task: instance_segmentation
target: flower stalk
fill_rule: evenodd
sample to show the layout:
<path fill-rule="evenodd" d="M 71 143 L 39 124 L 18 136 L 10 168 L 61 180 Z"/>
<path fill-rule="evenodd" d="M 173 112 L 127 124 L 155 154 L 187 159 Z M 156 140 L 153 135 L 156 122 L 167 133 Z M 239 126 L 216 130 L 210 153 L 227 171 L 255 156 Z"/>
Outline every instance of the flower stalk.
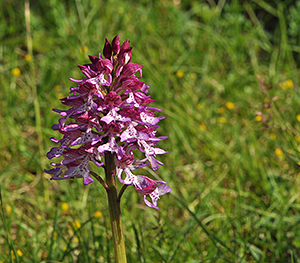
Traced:
<path fill-rule="evenodd" d="M 126 256 L 125 243 L 123 231 L 123 227 L 121 217 L 120 200 L 118 199 L 116 182 L 115 173 L 114 156 L 110 153 L 105 153 L 105 164 L 106 162 L 105 172 L 106 182 L 108 186 L 106 190 L 108 198 L 109 209 L 111 224 L 113 238 L 115 255 L 115 259 L 117 263 L 126 263 L 127 261 Z"/>

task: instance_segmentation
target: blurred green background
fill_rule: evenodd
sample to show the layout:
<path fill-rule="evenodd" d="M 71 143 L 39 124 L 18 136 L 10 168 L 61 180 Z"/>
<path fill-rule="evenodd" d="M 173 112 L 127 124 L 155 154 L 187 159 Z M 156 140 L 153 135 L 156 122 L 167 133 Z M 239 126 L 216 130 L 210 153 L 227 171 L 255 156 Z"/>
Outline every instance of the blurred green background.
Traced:
<path fill-rule="evenodd" d="M 129 38 L 133 47 L 132 61 L 143 65 L 143 81 L 150 86 L 149 93 L 166 118 L 160 122 L 159 135 L 168 135 L 168 139 L 158 145 L 170 153 L 157 158 L 166 164 L 154 173 L 148 169 L 141 169 L 138 173 L 165 180 L 174 190 L 160 199 L 158 210 L 148 208 L 139 194 L 132 188 L 127 189 L 122 199 L 122 210 L 128 262 L 300 262 L 300 194 L 300 154 L 299 62 L 300 44 L 300 1 L 252 0 L 164 1 L 69 0 L 29 1 L 2 0 L 0 20 L 0 96 L 1 148 L 0 153 L 1 185 L 0 222 L 0 262 L 114 262 L 108 209 L 105 191 L 96 181 L 90 186 L 84 187 L 81 179 L 55 182 L 42 169 L 51 167 L 45 155 L 54 144 L 49 139 L 59 135 L 50 128 L 59 119 L 51 108 L 62 108 L 58 99 L 66 96 L 72 83 L 67 78 L 81 79 L 82 75 L 76 64 L 88 63 L 88 54 L 95 55 L 102 51 L 106 36 L 110 41 L 118 33 L 122 42 Z"/>

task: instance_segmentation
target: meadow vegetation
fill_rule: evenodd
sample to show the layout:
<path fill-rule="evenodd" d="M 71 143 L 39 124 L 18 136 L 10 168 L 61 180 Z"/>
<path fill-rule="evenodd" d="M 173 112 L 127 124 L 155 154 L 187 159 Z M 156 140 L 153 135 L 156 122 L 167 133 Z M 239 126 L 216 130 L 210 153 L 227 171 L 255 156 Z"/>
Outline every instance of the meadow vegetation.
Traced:
<path fill-rule="evenodd" d="M 128 262 L 212 262 L 300 262 L 300 132 L 299 56 L 300 50 L 300 1 L 253 0 L 245 1 L 211 0 L 207 1 L 185 0 L 168 1 L 66 0 L 32 1 L 29 15 L 23 1 L 4 0 L 0 2 L 2 13 L 0 17 L 0 95 L 0 120 L 1 128 L 0 161 L 1 196 L 0 211 L 0 262 L 114 262 L 106 193 L 98 181 L 84 188 L 82 180 L 50 181 L 44 170 L 50 168 L 46 154 L 54 145 L 49 138 L 58 136 L 51 128 L 59 116 L 50 109 L 61 108 L 59 98 L 66 97 L 72 84 L 67 78 L 82 79 L 82 74 L 76 65 L 88 63 L 88 55 L 98 55 L 102 50 L 106 36 L 110 41 L 118 33 L 122 42 L 128 38 L 133 46 L 132 61 L 144 65 L 142 80 L 150 86 L 149 93 L 166 118 L 160 122 L 159 135 L 170 137 L 158 146 L 170 152 L 159 158 L 165 165 L 154 173 L 151 169 L 140 169 L 137 173 L 167 181 L 173 190 L 159 201 L 159 211 L 146 207 L 141 196 L 130 187 L 125 191 L 121 203 Z"/>

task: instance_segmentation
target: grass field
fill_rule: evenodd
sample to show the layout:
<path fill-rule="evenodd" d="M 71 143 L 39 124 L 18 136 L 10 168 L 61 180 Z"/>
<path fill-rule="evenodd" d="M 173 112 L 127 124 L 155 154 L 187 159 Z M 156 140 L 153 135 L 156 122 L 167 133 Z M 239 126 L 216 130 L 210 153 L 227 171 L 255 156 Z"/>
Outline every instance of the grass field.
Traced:
<path fill-rule="evenodd" d="M 45 154 L 54 146 L 49 137 L 58 136 L 50 127 L 59 120 L 51 108 L 61 108 L 59 98 L 66 97 L 72 84 L 68 78 L 82 79 L 82 75 L 76 64 L 89 63 L 88 55 L 97 55 L 102 51 L 106 36 L 110 40 L 118 33 L 122 42 L 129 38 L 133 47 L 132 61 L 144 65 L 142 80 L 150 86 L 149 93 L 166 118 L 160 122 L 159 135 L 169 137 L 158 146 L 170 152 L 157 158 L 166 164 L 154 173 L 151 169 L 141 169 L 139 173 L 168 182 L 173 190 L 159 201 L 159 210 L 148 208 L 139 194 L 130 186 L 124 193 L 121 203 L 128 262 L 186 262 L 190 263 L 211 262 L 300 262 L 300 95 L 299 91 L 300 15 L 300 1 L 253 0 L 245 1 L 210 0 L 206 1 L 181 0 L 167 1 L 66 0 L 32 1 L 29 8 L 23 1 L 2 0 L 0 20 L 0 96 L 1 147 L 0 156 L 1 201 L 0 206 L 0 262 L 114 262 L 114 258 L 106 193 L 98 182 L 84 188 L 82 180 L 50 181 L 44 170 L 51 168 Z"/>

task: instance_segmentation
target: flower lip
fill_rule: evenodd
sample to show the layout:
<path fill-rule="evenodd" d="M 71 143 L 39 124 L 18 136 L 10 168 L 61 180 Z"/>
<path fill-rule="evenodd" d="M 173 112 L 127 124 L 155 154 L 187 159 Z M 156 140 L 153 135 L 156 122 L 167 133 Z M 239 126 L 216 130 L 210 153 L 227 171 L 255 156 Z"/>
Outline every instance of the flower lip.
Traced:
<path fill-rule="evenodd" d="M 144 200 L 147 206 L 157 209 L 158 209 L 157 204 L 158 199 L 160 199 L 160 196 L 164 195 L 168 193 L 172 190 L 167 184 L 166 182 L 162 181 L 156 181 L 149 178 L 145 176 L 137 175 L 135 180 L 134 185 L 137 191 L 142 195 L 144 195 Z M 146 195 L 149 195 L 152 200 L 152 203 L 146 199 Z"/>

